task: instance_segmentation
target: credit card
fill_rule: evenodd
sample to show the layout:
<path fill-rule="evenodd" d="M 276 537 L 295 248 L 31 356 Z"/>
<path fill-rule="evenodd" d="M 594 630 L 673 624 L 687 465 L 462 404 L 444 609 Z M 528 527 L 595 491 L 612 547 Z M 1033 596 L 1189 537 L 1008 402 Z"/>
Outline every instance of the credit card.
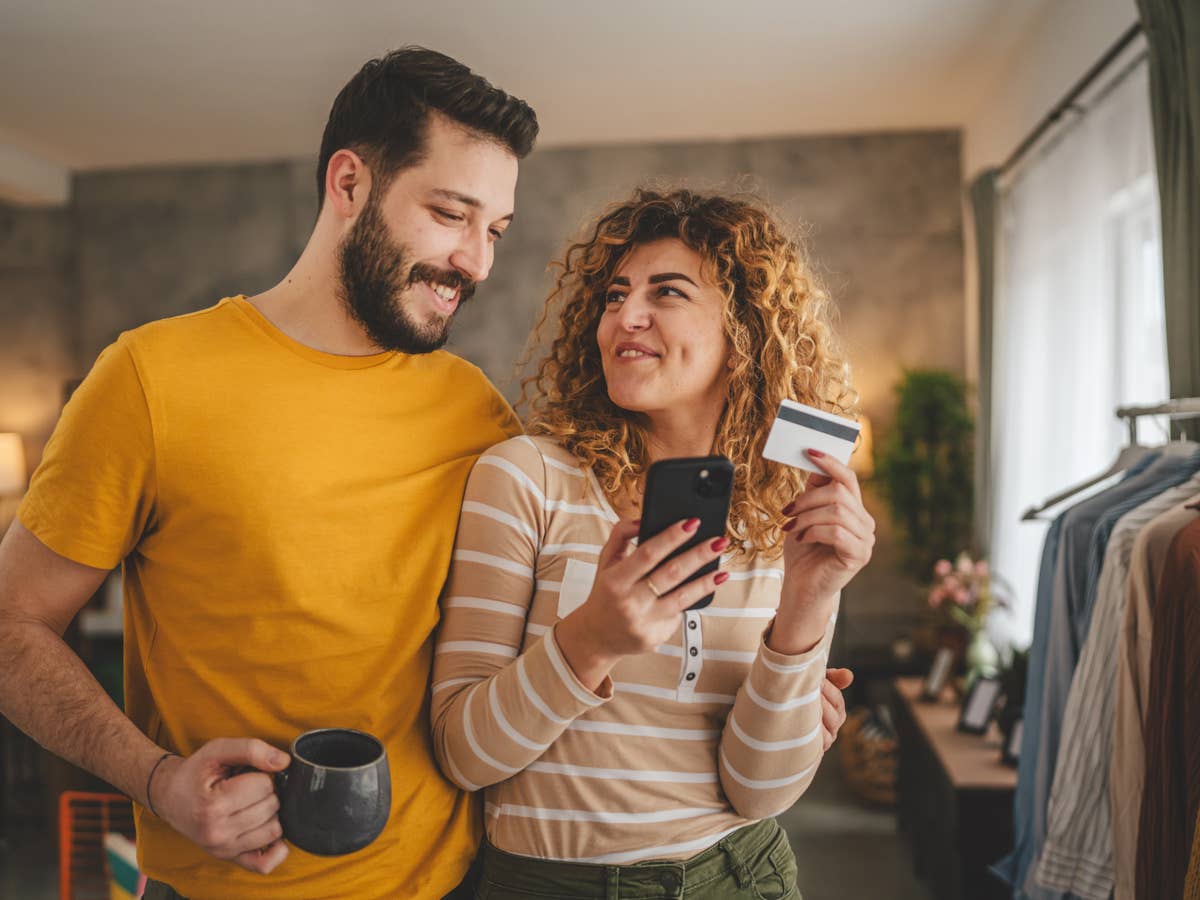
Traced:
<path fill-rule="evenodd" d="M 769 434 L 763 453 L 764 458 L 795 467 L 822 474 L 820 469 L 809 459 L 805 451 L 813 449 L 826 453 L 844 464 L 848 464 L 860 431 L 860 423 L 794 401 L 783 400 Z"/>

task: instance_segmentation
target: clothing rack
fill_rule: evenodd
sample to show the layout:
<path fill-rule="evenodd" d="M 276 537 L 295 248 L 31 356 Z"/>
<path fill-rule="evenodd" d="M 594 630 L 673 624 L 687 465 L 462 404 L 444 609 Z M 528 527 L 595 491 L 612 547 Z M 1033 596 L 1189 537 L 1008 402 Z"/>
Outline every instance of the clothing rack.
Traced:
<path fill-rule="evenodd" d="M 1020 520 L 1027 521 L 1039 519 L 1041 513 L 1076 494 L 1122 471 L 1131 464 L 1128 451 L 1141 448 L 1137 439 L 1137 420 L 1144 417 L 1165 416 L 1173 420 L 1200 417 L 1200 398 L 1179 398 L 1152 405 L 1118 407 L 1115 412 L 1116 417 L 1125 421 L 1129 436 L 1128 443 L 1109 470 L 1083 483 L 1075 485 L 1046 499 L 1040 504 L 1026 510 Z"/>

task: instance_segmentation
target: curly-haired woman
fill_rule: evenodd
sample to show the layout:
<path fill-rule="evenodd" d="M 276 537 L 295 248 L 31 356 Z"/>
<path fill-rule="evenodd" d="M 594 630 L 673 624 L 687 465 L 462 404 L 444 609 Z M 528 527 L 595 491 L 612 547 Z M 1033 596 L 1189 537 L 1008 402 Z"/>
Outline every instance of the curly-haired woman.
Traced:
<path fill-rule="evenodd" d="M 480 898 L 551 897 L 797 898 L 795 858 L 773 815 L 788 809 L 807 787 L 825 750 L 820 710 L 825 666 L 840 590 L 870 557 L 875 532 L 852 471 L 827 456 L 812 455 L 825 476 L 811 476 L 761 458 L 767 434 L 782 398 L 848 415 L 854 396 L 828 323 L 828 298 L 815 283 L 798 244 L 754 199 L 641 190 L 603 213 L 586 239 L 569 247 L 541 324 L 557 320 L 558 333 L 535 376 L 529 435 L 501 443 L 479 459 L 467 486 L 436 652 L 432 693 L 435 751 L 446 775 L 466 790 L 487 789 Z M 726 454 L 736 466 L 728 535 L 663 562 L 696 529 L 696 520 L 683 521 L 635 547 L 643 477 L 654 460 Z M 719 557 L 721 570 L 689 582 L 695 571 Z M 715 590 L 714 603 L 694 612 L 688 607 Z"/>

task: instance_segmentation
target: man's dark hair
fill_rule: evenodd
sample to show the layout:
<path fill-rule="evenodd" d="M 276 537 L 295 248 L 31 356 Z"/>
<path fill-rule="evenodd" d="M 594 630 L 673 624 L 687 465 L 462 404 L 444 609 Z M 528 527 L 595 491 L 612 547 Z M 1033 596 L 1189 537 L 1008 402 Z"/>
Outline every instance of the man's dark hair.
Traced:
<path fill-rule="evenodd" d="M 520 160 L 532 150 L 538 131 L 537 117 L 529 104 L 498 89 L 464 65 L 444 54 L 417 46 L 406 46 L 367 62 L 335 97 L 322 139 L 317 172 L 318 208 L 323 204 L 326 172 L 331 157 L 340 149 L 351 149 L 364 158 L 381 187 L 386 186 L 399 170 L 418 164 L 424 156 L 430 111 L 436 111 L 467 128 L 506 147 Z"/>

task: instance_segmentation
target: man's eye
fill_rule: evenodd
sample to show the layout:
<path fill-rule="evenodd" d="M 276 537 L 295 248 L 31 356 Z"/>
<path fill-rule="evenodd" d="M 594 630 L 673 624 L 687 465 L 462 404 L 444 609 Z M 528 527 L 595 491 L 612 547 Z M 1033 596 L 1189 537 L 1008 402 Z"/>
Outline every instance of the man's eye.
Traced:
<path fill-rule="evenodd" d="M 435 209 L 434 211 L 437 216 L 446 221 L 450 222 L 459 223 L 463 221 L 465 217 L 463 215 L 446 210 L 440 209 Z"/>
<path fill-rule="evenodd" d="M 493 241 L 498 241 L 502 239 L 504 235 L 504 232 L 498 229 L 491 229 L 489 233 Z"/>

